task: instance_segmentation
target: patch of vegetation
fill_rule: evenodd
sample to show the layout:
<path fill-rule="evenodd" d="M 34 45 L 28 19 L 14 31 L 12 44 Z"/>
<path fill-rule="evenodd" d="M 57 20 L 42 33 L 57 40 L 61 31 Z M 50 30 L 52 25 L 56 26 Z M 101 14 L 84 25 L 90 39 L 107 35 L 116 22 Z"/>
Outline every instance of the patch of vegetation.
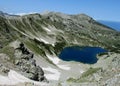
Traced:
<path fill-rule="evenodd" d="M 13 47 L 12 47 L 7 46 L 3 48 L 0 52 L 1 53 L 5 53 L 3 54 L 9 55 L 7 56 L 11 59 L 9 60 L 14 63 L 15 61 L 14 55 L 15 51 Z"/>
<path fill-rule="evenodd" d="M 114 47 L 107 47 L 107 49 L 111 52 L 120 53 L 120 45 L 116 43 Z M 118 42 L 119 42 L 119 41 L 118 40 Z"/>
<path fill-rule="evenodd" d="M 89 68 L 87 71 L 82 74 L 80 78 L 74 79 L 76 78 L 72 78 L 72 77 L 67 80 L 69 82 L 74 82 L 78 83 L 83 82 L 91 82 L 85 77 L 89 77 L 88 76 L 93 74 L 100 70 L 102 68 Z"/>
<path fill-rule="evenodd" d="M 64 42 L 56 42 L 55 45 L 54 49 L 57 56 L 59 54 L 66 45 L 66 42 L 62 41 Z"/>
<path fill-rule="evenodd" d="M 68 79 L 67 82 L 71 82 L 78 83 L 85 82 L 89 82 L 89 80 L 85 79 L 76 79 L 71 77 L 71 78 Z"/>
<path fill-rule="evenodd" d="M 104 53 L 99 53 L 98 56 L 108 55 L 108 52 L 102 52 Z"/>
<path fill-rule="evenodd" d="M 87 71 L 82 74 L 81 78 L 82 78 L 86 77 L 95 73 L 102 68 L 89 68 Z"/>
<path fill-rule="evenodd" d="M 52 50 L 53 52 L 53 48 L 52 45 L 48 44 L 46 44 L 43 42 L 38 41 L 40 40 L 34 39 L 35 44 L 36 43 L 43 49 L 50 54 L 53 55 Z"/>
<path fill-rule="evenodd" d="M 66 80 L 69 82 L 76 82 L 77 80 L 77 79 L 70 77 L 70 78 Z"/>
<path fill-rule="evenodd" d="M 43 57 L 51 64 L 56 66 L 53 62 L 49 60 L 46 56 L 44 48 L 41 48 L 40 45 L 39 45 L 33 40 L 28 40 L 30 41 L 26 41 L 25 44 L 30 50 L 37 54 L 42 56 Z"/>
<path fill-rule="evenodd" d="M 60 84 L 59 82 L 57 86 L 62 86 L 61 82 Z"/>
<path fill-rule="evenodd" d="M 40 48 L 39 47 L 34 41 L 30 42 L 31 41 L 26 41 L 25 43 L 30 50 L 35 51 L 33 52 L 42 56 L 46 56 L 44 51 Z"/>

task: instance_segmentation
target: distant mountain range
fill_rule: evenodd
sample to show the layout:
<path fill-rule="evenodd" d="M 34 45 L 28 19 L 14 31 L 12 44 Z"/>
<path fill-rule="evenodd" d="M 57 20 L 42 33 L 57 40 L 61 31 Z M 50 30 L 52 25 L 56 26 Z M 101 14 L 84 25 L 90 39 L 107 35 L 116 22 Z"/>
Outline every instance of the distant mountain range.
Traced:
<path fill-rule="evenodd" d="M 98 20 L 98 22 L 99 22 L 112 28 L 118 31 L 120 31 L 120 22 L 110 21 L 102 20 Z"/>

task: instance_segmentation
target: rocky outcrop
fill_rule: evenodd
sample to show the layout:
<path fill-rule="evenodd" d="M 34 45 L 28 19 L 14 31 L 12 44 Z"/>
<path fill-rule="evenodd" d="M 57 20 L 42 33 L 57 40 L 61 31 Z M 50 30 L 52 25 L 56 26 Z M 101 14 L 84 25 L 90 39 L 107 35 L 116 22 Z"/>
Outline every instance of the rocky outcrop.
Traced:
<path fill-rule="evenodd" d="M 10 70 L 10 69 L 1 64 L 0 65 L 0 72 L 4 73 L 5 74 L 9 72 Z"/>
<path fill-rule="evenodd" d="M 34 55 L 33 53 L 29 52 L 30 51 L 26 48 L 25 47 L 23 43 L 22 42 L 18 48 L 16 48 L 15 53 L 15 64 L 18 68 L 19 66 L 19 70 L 20 69 L 22 74 L 27 77 L 33 80 L 38 81 L 42 81 L 47 82 L 47 80 L 44 76 L 44 72 L 43 72 L 42 68 L 36 65 L 36 61 L 33 59 Z"/>

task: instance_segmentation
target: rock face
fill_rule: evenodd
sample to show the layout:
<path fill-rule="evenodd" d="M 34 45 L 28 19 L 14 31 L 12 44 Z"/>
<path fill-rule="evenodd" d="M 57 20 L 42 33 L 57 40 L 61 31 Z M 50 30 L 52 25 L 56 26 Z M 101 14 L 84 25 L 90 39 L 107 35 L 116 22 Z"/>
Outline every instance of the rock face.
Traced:
<path fill-rule="evenodd" d="M 44 72 L 43 72 L 42 68 L 36 65 L 36 62 L 33 58 L 34 56 L 35 55 L 28 51 L 30 50 L 27 50 L 27 47 L 26 49 L 23 43 L 21 43 L 19 47 L 15 50 L 15 66 L 16 64 L 17 68 L 18 66 L 21 71 L 23 75 L 31 79 L 36 81 L 40 81 L 47 82 L 47 80 L 44 76 Z"/>

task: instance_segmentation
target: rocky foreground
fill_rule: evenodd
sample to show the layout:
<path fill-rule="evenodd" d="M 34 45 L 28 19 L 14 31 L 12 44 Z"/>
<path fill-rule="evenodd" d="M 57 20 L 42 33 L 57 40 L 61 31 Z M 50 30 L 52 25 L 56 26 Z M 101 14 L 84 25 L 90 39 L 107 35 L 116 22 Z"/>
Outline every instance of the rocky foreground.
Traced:
<path fill-rule="evenodd" d="M 12 59 L 12 61 L 7 55 L 3 54 L 0 54 L 0 73 L 6 76 L 9 76 L 7 77 L 14 80 L 10 80 L 4 77 L 2 78 L 5 79 L 1 81 L 0 79 L 0 84 L 4 84 L 2 85 L 7 84 L 11 85 L 14 84 L 12 85 L 19 83 L 25 82 L 32 83 L 34 84 L 35 80 L 38 84 L 38 82 L 46 82 L 47 84 L 48 80 L 45 78 L 44 73 L 44 72 L 41 67 L 37 65 L 35 60 L 34 59 L 34 54 L 31 52 L 26 48 L 25 47 L 23 43 L 20 43 L 19 47 L 15 49 L 13 47 L 9 47 L 9 48 L 8 52 L 9 50 L 12 51 L 13 49 L 14 53 L 13 52 L 14 56 Z M 16 70 L 18 72 L 15 72 Z M 8 61 L 11 60 L 10 62 Z M 15 71 L 13 71 L 14 69 Z M 18 82 L 17 80 L 18 78 Z"/>

